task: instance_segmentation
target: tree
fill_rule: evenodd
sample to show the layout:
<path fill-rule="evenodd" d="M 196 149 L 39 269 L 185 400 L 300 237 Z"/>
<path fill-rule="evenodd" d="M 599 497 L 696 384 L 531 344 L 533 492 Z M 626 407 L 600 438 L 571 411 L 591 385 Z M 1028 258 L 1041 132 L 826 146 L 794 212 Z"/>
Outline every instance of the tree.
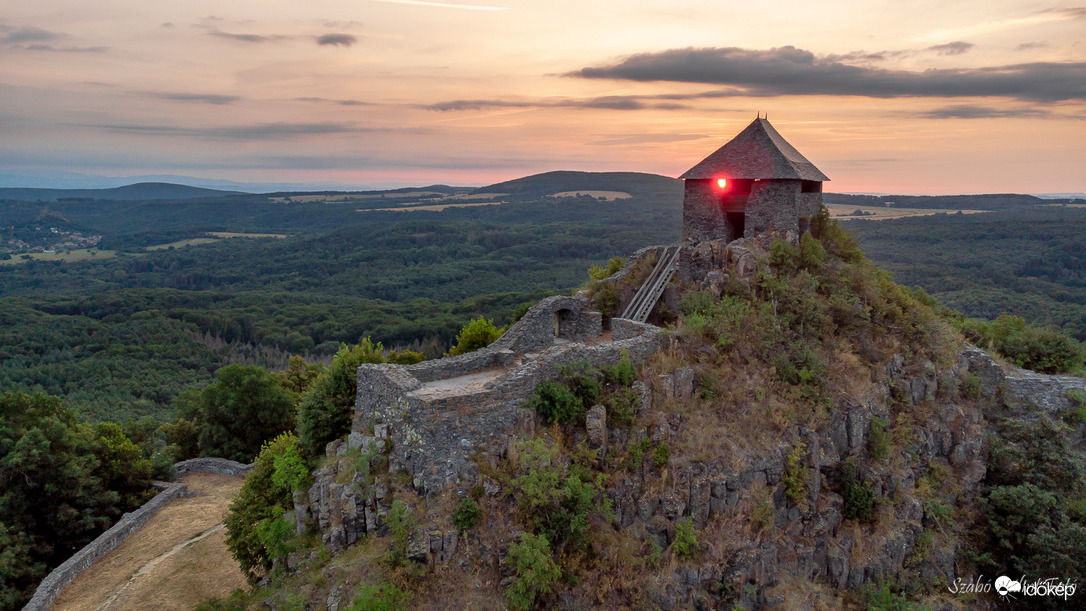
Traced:
<path fill-rule="evenodd" d="M 263 442 L 291 429 L 294 423 L 294 401 L 291 393 L 280 385 L 275 375 L 259 367 L 234 364 L 219 369 L 216 380 L 202 390 L 192 405 L 195 409 L 194 418 L 201 455 L 216 456 L 244 462 L 250 462 L 260 449 Z"/>
<path fill-rule="evenodd" d="M 16 608 L 25 603 L 40 579 L 103 531 L 124 512 L 132 510 L 148 498 L 150 490 L 150 466 L 137 446 L 122 433 L 120 427 L 113 423 L 99 425 L 97 430 L 79 422 L 74 412 L 64 406 L 60 399 L 42 394 L 8 393 L 0 395 L 0 608 Z"/>
<path fill-rule="evenodd" d="M 355 403 L 357 383 L 357 368 L 364 363 L 385 363 L 410 364 L 420 362 L 424 358 L 422 354 L 408 350 L 386 352 L 381 342 L 374 343 L 368 336 L 355 346 L 342 345 L 334 357 L 331 368 L 318 378 L 300 400 L 298 418 L 298 433 L 301 447 L 306 454 L 313 456 L 320 454 L 327 443 L 344 435 L 349 432 Z"/>
<path fill-rule="evenodd" d="M 254 469 L 246 478 L 241 490 L 229 508 L 229 513 L 224 521 L 227 531 L 227 545 L 250 582 L 254 583 L 271 568 L 275 555 L 283 550 L 282 540 L 270 541 L 269 533 L 279 531 L 276 523 L 291 504 L 293 490 L 304 485 L 307 475 L 298 452 L 297 439 L 292 433 L 285 433 L 264 444 L 254 462 Z"/>
<path fill-rule="evenodd" d="M 448 356 L 460 355 L 480 349 L 496 341 L 502 335 L 503 329 L 496 328 L 492 321 L 481 316 L 465 325 L 457 337 L 457 344 L 449 351 Z"/>

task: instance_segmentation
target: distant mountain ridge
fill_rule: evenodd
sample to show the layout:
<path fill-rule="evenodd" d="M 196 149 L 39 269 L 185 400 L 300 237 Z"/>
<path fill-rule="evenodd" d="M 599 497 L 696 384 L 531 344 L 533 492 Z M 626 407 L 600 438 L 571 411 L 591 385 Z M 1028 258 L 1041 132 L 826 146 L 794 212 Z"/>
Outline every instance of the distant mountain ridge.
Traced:
<path fill-rule="evenodd" d="M 55 202 L 64 199 L 75 199 L 86 198 L 98 200 L 124 201 L 153 200 L 175 200 L 219 197 L 242 194 L 241 192 L 210 189 L 167 183 L 148 182 L 107 189 L 51 189 L 29 188 L 0 188 L 0 199 L 27 201 Z"/>
<path fill-rule="evenodd" d="M 498 183 L 476 189 L 471 193 L 505 193 L 516 199 L 537 199 L 556 193 L 571 191 L 618 191 L 631 193 L 631 195 L 672 195 L 678 198 L 676 202 L 681 203 L 682 191 L 682 184 L 680 180 L 655 174 L 632 172 L 606 172 L 552 171 Z"/>

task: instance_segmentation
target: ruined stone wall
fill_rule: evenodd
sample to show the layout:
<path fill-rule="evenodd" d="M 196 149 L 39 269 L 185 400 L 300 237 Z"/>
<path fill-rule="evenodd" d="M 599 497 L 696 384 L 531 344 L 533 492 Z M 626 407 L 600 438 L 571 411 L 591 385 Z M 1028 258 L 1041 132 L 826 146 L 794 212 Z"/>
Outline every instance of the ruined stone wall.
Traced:
<path fill-rule="evenodd" d="M 222 458 L 204 457 L 177 462 L 174 466 L 174 479 L 177 480 L 193 473 L 213 473 L 234 476 L 245 476 L 253 470 L 253 464 L 246 464 Z"/>
<path fill-rule="evenodd" d="M 464 375 L 474 372 L 452 367 L 441 358 L 429 367 L 382 364 L 363 364 L 358 371 L 358 393 L 353 430 L 366 435 L 374 424 L 387 425 L 392 449 L 389 458 L 389 472 L 407 472 L 419 493 L 435 494 L 441 490 L 474 478 L 473 455 L 480 452 L 503 452 L 511 436 L 531 425 L 534 416 L 522 409 L 540 383 L 557 377 L 562 366 L 582 361 L 599 365 L 616 363 L 627 353 L 634 362 L 640 362 L 659 350 L 659 328 L 631 321 L 613 320 L 613 342 L 554 344 L 552 316 L 529 312 L 520 328 L 512 327 L 522 335 L 509 339 L 504 345 L 522 348 L 545 344 L 549 348 L 533 353 L 523 354 L 520 363 L 477 387 L 461 391 L 424 393 L 420 373 L 430 381 L 441 379 L 429 377 L 436 370 Z M 563 305 L 585 305 L 572 298 L 554 298 L 541 309 L 544 313 L 556 311 Z M 598 335 L 599 317 L 585 316 L 585 328 Z"/>

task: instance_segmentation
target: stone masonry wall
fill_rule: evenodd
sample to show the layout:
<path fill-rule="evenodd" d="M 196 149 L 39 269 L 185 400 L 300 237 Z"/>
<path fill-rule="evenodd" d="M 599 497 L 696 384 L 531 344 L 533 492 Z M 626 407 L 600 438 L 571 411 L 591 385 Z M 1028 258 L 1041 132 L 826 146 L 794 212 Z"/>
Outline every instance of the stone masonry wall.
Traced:
<path fill-rule="evenodd" d="M 798 223 L 797 200 L 800 194 L 801 184 L 799 180 L 761 180 L 753 183 L 751 193 L 747 201 L 744 232 L 746 236 L 753 236 L 774 229 L 784 232 L 791 231 L 798 232 Z"/>
<path fill-rule="evenodd" d="M 175 481 L 146 503 L 132 512 L 124 514 L 118 522 L 55 569 L 42 581 L 23 611 L 46 611 L 51 608 L 59 593 L 96 561 L 114 549 L 162 508 L 174 500 L 188 495 L 187 485 Z M 254 466 L 219 458 L 198 458 L 179 462 L 174 465 L 175 480 L 191 474 L 203 472 L 231 475 L 246 475 Z"/>
<path fill-rule="evenodd" d="M 554 313 L 567 310 L 571 340 L 598 339 L 602 331 L 600 313 L 587 311 L 588 299 L 555 296 L 537 304 L 497 342 L 473 354 L 482 353 L 471 359 L 453 357 L 415 365 L 366 364 L 359 368 L 355 419 L 352 430 L 366 435 L 374 424 L 387 425 L 392 449 L 389 456 L 389 472 L 407 472 L 419 493 L 432 494 L 475 477 L 475 464 L 470 460 L 478 452 L 502 452 L 510 437 L 531 424 L 531 414 L 521 409 L 542 381 L 557 377 L 561 366 L 582 361 L 603 364 L 617 363 L 626 352 L 637 363 L 659 350 L 659 327 L 617 319 L 612 321 L 613 341 L 554 343 Z M 458 376 L 470 375 L 507 362 L 515 365 L 480 384 L 461 391 L 424 393 L 424 384 Z"/>

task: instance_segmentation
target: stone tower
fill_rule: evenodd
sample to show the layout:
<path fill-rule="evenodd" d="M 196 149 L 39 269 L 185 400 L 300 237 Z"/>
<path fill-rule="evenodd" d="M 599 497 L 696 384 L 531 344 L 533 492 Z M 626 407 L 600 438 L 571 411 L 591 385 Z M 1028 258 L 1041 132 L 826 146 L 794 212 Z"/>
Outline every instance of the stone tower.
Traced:
<path fill-rule="evenodd" d="M 735 137 L 681 176 L 685 185 L 683 209 L 683 238 L 694 241 L 731 240 L 772 229 L 802 233 L 808 229 L 810 219 L 817 213 L 822 202 L 822 182 L 830 180 L 784 139 L 766 119 L 758 118 Z"/>

